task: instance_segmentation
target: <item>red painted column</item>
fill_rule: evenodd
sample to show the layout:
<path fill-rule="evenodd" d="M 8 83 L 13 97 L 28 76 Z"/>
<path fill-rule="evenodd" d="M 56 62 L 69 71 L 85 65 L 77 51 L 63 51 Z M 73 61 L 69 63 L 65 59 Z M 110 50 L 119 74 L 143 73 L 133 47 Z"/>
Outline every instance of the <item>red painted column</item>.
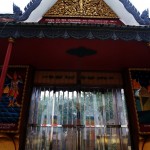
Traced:
<path fill-rule="evenodd" d="M 9 62 L 12 50 L 12 46 L 14 42 L 14 39 L 13 38 L 9 38 L 8 40 L 9 42 L 6 54 L 4 62 L 1 73 L 0 80 L 0 99 L 1 101 L 1 97 L 3 93 L 3 87 L 5 79 L 7 72 Z"/>

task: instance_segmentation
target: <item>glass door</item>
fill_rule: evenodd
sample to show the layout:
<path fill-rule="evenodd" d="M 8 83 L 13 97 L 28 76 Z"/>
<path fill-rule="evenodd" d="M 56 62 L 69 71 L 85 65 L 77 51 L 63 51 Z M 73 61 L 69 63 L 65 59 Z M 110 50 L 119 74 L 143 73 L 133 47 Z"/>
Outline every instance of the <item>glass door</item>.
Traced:
<path fill-rule="evenodd" d="M 28 150 L 92 150 L 127 150 L 131 148 L 126 107 L 123 89 L 115 89 L 95 90 L 87 91 L 83 90 L 79 91 L 59 90 L 55 91 L 49 88 L 44 89 L 34 87 L 31 100 L 29 117 L 25 149 Z"/>

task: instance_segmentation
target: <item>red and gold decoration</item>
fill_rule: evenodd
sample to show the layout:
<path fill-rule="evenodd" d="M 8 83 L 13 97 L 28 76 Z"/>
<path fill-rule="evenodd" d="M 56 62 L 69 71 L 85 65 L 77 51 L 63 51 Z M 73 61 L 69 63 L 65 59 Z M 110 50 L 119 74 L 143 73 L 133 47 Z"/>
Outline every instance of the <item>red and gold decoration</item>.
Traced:
<path fill-rule="evenodd" d="M 27 89 L 27 85 L 29 73 L 29 66 L 10 66 L 7 71 L 3 86 L 1 99 L 0 104 L 0 109 L 1 107 L 0 114 L 0 132 L 7 132 L 18 133 L 20 129 L 20 126 L 23 113 L 22 114 L 25 101 L 28 103 L 27 99 L 25 99 L 25 93 Z"/>
<path fill-rule="evenodd" d="M 139 133 L 143 135 L 148 134 L 150 134 L 150 69 L 131 69 L 129 70 L 131 82 L 133 94 L 134 101 L 135 107 L 137 114 L 137 120 L 138 120 L 137 124 L 139 129 Z"/>

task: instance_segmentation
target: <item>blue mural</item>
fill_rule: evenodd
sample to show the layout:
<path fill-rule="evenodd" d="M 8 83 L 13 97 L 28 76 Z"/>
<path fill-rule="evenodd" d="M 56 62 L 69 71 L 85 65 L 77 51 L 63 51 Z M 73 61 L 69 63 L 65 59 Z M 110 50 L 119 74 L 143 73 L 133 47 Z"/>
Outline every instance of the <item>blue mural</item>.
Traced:
<path fill-rule="evenodd" d="M 136 110 L 138 118 L 137 118 L 139 123 L 138 123 L 140 127 L 140 131 L 143 132 L 149 132 L 150 126 L 150 70 L 146 69 L 131 69 L 130 72 L 131 79 L 132 83 L 132 87 L 134 99 L 135 101 Z"/>
<path fill-rule="evenodd" d="M 10 131 L 10 130 L 15 132 L 18 130 L 20 118 L 21 118 L 21 113 L 23 105 L 23 95 L 25 83 L 26 70 L 22 68 L 20 69 L 12 69 L 8 71 L 6 76 L 4 85 L 2 97 L 0 101 L 0 130 L 6 131 Z"/>

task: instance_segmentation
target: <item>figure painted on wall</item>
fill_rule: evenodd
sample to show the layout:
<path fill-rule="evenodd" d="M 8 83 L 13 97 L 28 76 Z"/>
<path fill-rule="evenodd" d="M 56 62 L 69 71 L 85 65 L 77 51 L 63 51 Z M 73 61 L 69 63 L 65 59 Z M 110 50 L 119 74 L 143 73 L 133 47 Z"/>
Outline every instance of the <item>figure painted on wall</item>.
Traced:
<path fill-rule="evenodd" d="M 24 67 L 25 66 L 10 66 L 8 69 L 5 79 L 4 85 L 3 88 L 3 92 L 0 103 L 0 131 L 9 132 L 11 131 L 12 132 L 18 133 L 19 131 L 20 125 L 19 127 L 22 116 L 21 113 L 24 105 L 24 101 L 26 89 L 26 84 L 28 80 L 28 66 Z M 27 98 L 26 101 L 27 103 Z"/>
<path fill-rule="evenodd" d="M 137 70 L 136 68 L 134 71 L 134 69 L 130 71 L 131 75 L 132 86 L 133 94 L 134 97 L 137 115 L 137 118 L 139 126 L 139 131 L 140 133 L 149 134 L 150 128 L 150 70 L 148 69 L 144 70 L 146 69 Z"/>
<path fill-rule="evenodd" d="M 135 79 L 132 79 L 132 85 L 134 90 L 139 90 L 141 87 L 140 83 Z"/>
<path fill-rule="evenodd" d="M 15 71 L 12 76 L 8 74 L 7 75 L 7 76 L 10 80 L 9 87 L 8 85 L 4 88 L 4 92 L 6 95 L 6 92 L 9 99 L 9 102 L 8 107 L 12 107 L 15 106 L 20 107 L 20 105 L 17 100 L 17 98 L 19 94 L 19 84 L 23 84 L 23 82 L 21 76 L 16 73 Z"/>

